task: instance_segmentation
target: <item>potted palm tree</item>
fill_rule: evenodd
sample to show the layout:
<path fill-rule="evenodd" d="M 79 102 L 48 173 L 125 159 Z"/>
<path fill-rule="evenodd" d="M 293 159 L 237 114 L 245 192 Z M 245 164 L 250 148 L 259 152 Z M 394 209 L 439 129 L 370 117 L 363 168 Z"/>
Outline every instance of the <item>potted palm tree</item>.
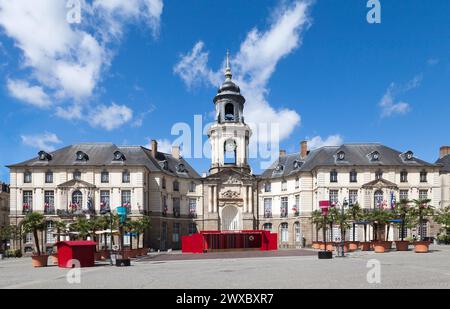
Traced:
<path fill-rule="evenodd" d="M 432 200 L 426 199 L 419 200 L 415 199 L 413 202 L 413 207 L 411 207 L 411 212 L 410 212 L 413 222 L 417 223 L 419 227 L 419 239 L 413 242 L 415 249 L 415 253 L 428 253 L 429 249 L 430 242 L 424 240 L 423 229 L 423 224 L 426 218 L 432 216 L 434 212 L 433 206 L 428 205 Z"/>
<path fill-rule="evenodd" d="M 364 241 L 362 242 L 360 242 L 360 249 L 363 251 L 370 251 L 372 247 L 372 243 L 371 242 L 367 240 L 367 227 L 370 222 L 371 217 L 371 213 L 369 209 L 362 209 L 361 215 L 360 216 L 360 220 L 365 223 L 363 223 L 364 235 Z"/>
<path fill-rule="evenodd" d="M 362 210 L 358 202 L 353 205 L 347 211 L 347 216 L 352 222 L 352 241 L 348 242 L 349 244 L 349 251 L 354 251 L 358 249 L 359 243 L 358 241 L 355 241 L 356 237 L 356 222 L 360 221 L 362 217 Z"/>
<path fill-rule="evenodd" d="M 74 238 L 78 240 L 87 240 L 87 239 L 91 234 L 90 225 L 89 221 L 85 218 L 81 217 L 79 217 L 75 222 L 71 224 L 69 228 L 72 233 Z"/>
<path fill-rule="evenodd" d="M 390 211 L 379 208 L 372 210 L 371 219 L 373 230 L 374 235 L 373 246 L 375 253 L 383 253 L 391 248 L 392 241 L 387 241 L 388 234 L 384 237 L 387 237 L 383 240 L 381 236 L 386 224 L 388 224 L 392 217 L 392 212 Z"/>
<path fill-rule="evenodd" d="M 144 244 L 143 244 L 142 248 L 139 248 L 140 244 L 140 235 L 144 233 L 146 229 L 150 227 L 150 220 L 148 216 L 145 216 L 140 219 L 136 221 L 135 226 L 135 231 L 136 235 L 137 245 L 141 255 L 147 255 L 148 249 L 149 248 L 146 248 Z"/>
<path fill-rule="evenodd" d="M 336 211 L 335 214 L 335 218 L 336 222 L 339 227 L 340 230 L 341 240 L 340 242 L 335 242 L 335 246 L 340 247 L 342 246 L 342 240 L 344 240 L 344 252 L 346 252 L 349 250 L 349 246 L 348 242 L 345 242 L 346 236 L 346 232 L 349 227 L 348 220 L 348 213 L 344 212 L 343 214 L 341 211 Z"/>
<path fill-rule="evenodd" d="M 43 230 L 44 230 L 45 226 L 45 219 L 43 215 L 35 212 L 31 212 L 26 216 L 22 222 L 22 226 L 25 233 L 32 233 L 34 238 L 35 246 L 35 251 L 32 257 L 32 263 L 33 267 L 43 267 L 47 266 L 48 262 L 48 255 L 42 254 L 39 243 L 38 233 Z"/>
<path fill-rule="evenodd" d="M 315 227 L 316 237 L 316 241 L 312 243 L 312 248 L 315 249 L 320 249 L 319 234 L 320 229 L 324 228 L 323 227 L 323 220 L 324 222 L 323 216 L 321 211 L 317 210 L 316 210 L 312 212 L 312 223 L 313 223 Z"/>
<path fill-rule="evenodd" d="M 400 240 L 395 241 L 397 251 L 408 251 L 409 245 L 409 241 L 405 240 L 404 230 L 408 226 L 410 209 L 408 200 L 401 200 L 401 201 L 395 204 L 394 213 L 395 213 L 395 217 L 401 221 L 397 224 L 399 226 L 400 232 Z"/>

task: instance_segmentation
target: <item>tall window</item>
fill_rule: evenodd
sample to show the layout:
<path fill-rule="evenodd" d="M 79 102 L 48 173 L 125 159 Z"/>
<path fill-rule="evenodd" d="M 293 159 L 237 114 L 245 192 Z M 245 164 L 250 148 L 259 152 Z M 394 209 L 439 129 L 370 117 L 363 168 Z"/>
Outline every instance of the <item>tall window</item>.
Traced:
<path fill-rule="evenodd" d="M 53 183 L 53 172 L 51 171 L 47 171 L 45 174 L 45 183 Z"/>
<path fill-rule="evenodd" d="M 105 171 L 102 171 L 101 174 L 101 183 L 108 183 L 109 181 L 109 172 Z"/>
<path fill-rule="evenodd" d="M 100 204 L 101 208 L 109 208 L 110 204 L 110 191 L 106 190 L 102 190 L 101 192 L 100 190 Z"/>
<path fill-rule="evenodd" d="M 26 212 L 31 212 L 33 207 L 33 191 L 23 191 L 23 212 L 28 213 Z"/>
<path fill-rule="evenodd" d="M 268 193 L 269 192 L 271 192 L 271 184 L 270 182 L 266 182 L 264 185 L 264 191 Z"/>
<path fill-rule="evenodd" d="M 384 195 L 382 190 L 379 190 L 375 192 L 374 197 L 374 204 L 376 208 L 382 208 L 383 204 L 383 201 Z"/>
<path fill-rule="evenodd" d="M 191 181 L 189 185 L 189 192 L 191 192 L 191 193 L 196 191 L 196 187 L 195 182 Z"/>
<path fill-rule="evenodd" d="M 404 171 L 401 171 L 400 176 L 400 182 L 405 183 L 408 181 L 408 172 L 406 170 L 402 170 Z"/>
<path fill-rule="evenodd" d="M 173 234 L 172 241 L 176 243 L 178 243 L 180 239 L 180 229 L 181 231 L 180 223 L 174 223 L 173 226 Z"/>
<path fill-rule="evenodd" d="M 191 235 L 197 233 L 197 224 L 194 222 L 190 222 L 188 226 L 188 234 Z"/>
<path fill-rule="evenodd" d="M 162 178 L 161 185 L 162 189 L 166 189 L 166 179 L 164 178 Z"/>
<path fill-rule="evenodd" d="M 353 169 L 350 173 L 350 182 L 352 183 L 356 183 L 357 181 L 357 172 L 354 170 Z"/>
<path fill-rule="evenodd" d="M 427 172 L 424 170 L 423 169 L 420 173 L 420 182 L 425 183 L 427 182 Z"/>
<path fill-rule="evenodd" d="M 264 217 L 267 218 L 271 218 L 272 216 L 272 198 L 265 198 L 264 201 Z"/>
<path fill-rule="evenodd" d="M 127 170 L 126 170 L 122 172 L 122 183 L 130 183 L 130 172 Z"/>
<path fill-rule="evenodd" d="M 336 170 L 334 170 L 330 172 L 330 182 L 334 183 L 338 182 L 338 174 Z"/>
<path fill-rule="evenodd" d="M 329 193 L 329 198 L 330 202 L 332 205 L 336 205 L 338 201 L 339 194 L 338 190 L 330 190 Z"/>
<path fill-rule="evenodd" d="M 281 208 L 280 206 L 281 217 L 287 217 L 288 215 L 288 197 L 281 197 Z"/>
<path fill-rule="evenodd" d="M 32 181 L 32 173 L 30 171 L 26 171 L 24 174 L 24 183 L 31 183 Z"/>
<path fill-rule="evenodd" d="M 428 190 L 419 190 L 419 200 L 424 200 L 428 199 Z"/>
<path fill-rule="evenodd" d="M 287 191 L 287 182 L 286 180 L 282 180 L 281 185 L 281 191 Z"/>
<path fill-rule="evenodd" d="M 178 217 L 180 214 L 180 199 L 178 198 L 173 198 L 173 212 L 174 216 Z"/>
<path fill-rule="evenodd" d="M 297 243 L 301 243 L 302 241 L 302 237 L 301 233 L 300 224 L 299 222 L 295 222 L 294 225 L 295 241 Z"/>
<path fill-rule="evenodd" d="M 189 213 L 191 217 L 195 217 L 196 216 L 197 200 L 194 198 L 190 198 L 189 201 Z"/>
<path fill-rule="evenodd" d="M 81 180 L 81 172 L 77 170 L 73 172 L 73 179 L 77 180 Z"/>
<path fill-rule="evenodd" d="M 379 170 L 377 170 L 375 174 L 376 181 L 377 180 L 378 180 L 382 179 L 383 175 L 383 171 Z"/>
<path fill-rule="evenodd" d="M 53 234 L 54 224 L 52 221 L 48 221 L 46 224 L 46 242 L 47 244 L 51 244 L 55 243 L 55 238 Z"/>
<path fill-rule="evenodd" d="M 122 206 L 127 208 L 128 213 L 131 213 L 131 191 L 129 190 L 122 190 L 121 193 L 121 204 Z"/>
<path fill-rule="evenodd" d="M 296 177 L 295 182 L 295 189 L 298 189 L 300 186 L 300 182 L 299 177 Z"/>
<path fill-rule="evenodd" d="M 176 179 L 173 183 L 173 191 L 179 191 L 179 183 Z"/>
<path fill-rule="evenodd" d="M 298 212 L 300 208 L 299 209 L 300 205 L 300 195 L 295 195 L 295 208 L 296 212 Z"/>
<path fill-rule="evenodd" d="M 407 190 L 400 190 L 399 194 L 400 200 L 401 201 L 410 199 L 409 198 L 409 191 Z"/>
<path fill-rule="evenodd" d="M 288 242 L 288 223 L 282 223 L 281 226 L 281 242 Z"/>
<path fill-rule="evenodd" d="M 353 205 L 357 203 L 358 199 L 358 190 L 349 190 L 349 201 L 351 205 Z"/>
<path fill-rule="evenodd" d="M 44 213 L 46 214 L 50 214 L 54 212 L 54 191 L 45 191 L 44 194 Z"/>

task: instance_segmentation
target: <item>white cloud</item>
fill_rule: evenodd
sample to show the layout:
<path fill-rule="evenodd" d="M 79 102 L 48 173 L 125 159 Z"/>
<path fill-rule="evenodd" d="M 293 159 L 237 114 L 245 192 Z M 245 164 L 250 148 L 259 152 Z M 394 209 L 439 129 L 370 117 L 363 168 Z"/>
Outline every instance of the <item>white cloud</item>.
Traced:
<path fill-rule="evenodd" d="M 411 109 L 410 104 L 406 102 L 402 101 L 397 101 L 397 96 L 405 93 L 420 86 L 422 79 L 422 75 L 418 75 L 411 80 L 405 85 L 401 86 L 397 86 L 395 83 L 391 83 L 382 98 L 378 104 L 381 109 L 381 117 L 384 118 L 400 114 L 400 115 L 408 113 Z"/>
<path fill-rule="evenodd" d="M 40 108 L 48 107 L 51 103 L 50 99 L 41 86 L 31 86 L 27 81 L 19 80 L 15 80 L 7 79 L 7 87 L 10 95 L 22 101 Z"/>
<path fill-rule="evenodd" d="M 92 126 L 102 128 L 110 131 L 115 129 L 130 121 L 133 116 L 133 111 L 125 105 L 118 105 L 114 103 L 109 106 L 102 105 L 98 106 L 96 110 L 89 116 L 89 121 Z"/>
<path fill-rule="evenodd" d="M 62 143 L 61 141 L 56 134 L 47 132 L 46 132 L 42 134 L 32 135 L 21 135 L 22 142 L 23 144 L 40 150 L 51 151 L 55 150 L 55 144 L 59 144 Z"/>
<path fill-rule="evenodd" d="M 277 109 L 271 106 L 266 97 L 269 91 L 268 83 L 275 70 L 279 61 L 290 54 L 301 45 L 303 32 L 310 25 L 309 10 L 312 2 L 299 0 L 294 2 L 289 6 L 282 6 L 278 8 L 267 31 L 262 32 L 255 28 L 248 33 L 246 38 L 242 43 L 239 51 L 231 61 L 235 82 L 240 85 L 243 94 L 247 100 L 245 111 L 246 121 L 250 124 L 279 124 L 278 136 L 280 140 L 287 138 L 300 123 L 302 117 L 296 112 L 286 108 Z M 204 45 L 201 41 L 196 43 L 191 52 L 183 56 L 180 62 L 176 65 L 174 70 L 185 82 L 188 87 L 205 81 L 214 86 L 218 86 L 218 82 L 224 78 L 217 77 L 223 72 L 212 72 L 207 65 L 209 53 L 203 50 Z M 258 142 L 266 143 L 274 139 L 273 134 L 267 134 L 265 130 L 258 130 Z"/>
<path fill-rule="evenodd" d="M 0 29 L 13 40 L 15 45 L 22 53 L 23 57 L 19 67 L 30 73 L 24 82 L 35 85 L 32 91 L 39 92 L 41 98 L 50 97 L 52 102 L 58 105 L 56 115 L 71 119 L 77 116 L 81 118 L 84 109 L 88 109 L 91 98 L 102 77 L 102 73 L 109 67 L 114 53 L 114 48 L 120 41 L 126 24 L 132 22 L 145 22 L 155 35 L 159 32 L 160 20 L 163 8 L 163 0 L 97 0 L 93 2 L 82 0 L 82 18 L 80 24 L 69 24 L 66 17 L 70 10 L 66 7 L 66 1 L 56 0 L 34 0 L 32 4 L 27 0 L 0 0 Z M 17 93 L 11 92 L 16 98 L 30 102 Z M 51 100 L 38 100 L 37 107 L 43 107 L 43 103 Z M 69 110 L 78 111 L 67 116 Z M 70 107 L 62 106 L 66 104 Z"/>
<path fill-rule="evenodd" d="M 317 149 L 326 146 L 339 146 L 343 144 L 343 138 L 339 135 L 331 135 L 326 138 L 327 139 L 322 139 L 322 137 L 320 136 L 316 136 L 308 140 L 308 148 L 311 150 Z"/>

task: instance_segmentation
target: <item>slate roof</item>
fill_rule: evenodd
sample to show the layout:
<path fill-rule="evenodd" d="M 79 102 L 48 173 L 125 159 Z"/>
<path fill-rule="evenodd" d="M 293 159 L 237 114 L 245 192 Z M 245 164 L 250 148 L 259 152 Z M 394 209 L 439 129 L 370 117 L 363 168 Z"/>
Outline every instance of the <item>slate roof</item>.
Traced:
<path fill-rule="evenodd" d="M 117 146 L 112 143 L 82 143 L 72 145 L 50 152 L 51 160 L 39 160 L 38 156 L 30 160 L 8 166 L 9 168 L 26 167 L 40 167 L 93 166 L 98 167 L 105 166 L 120 166 L 124 167 L 143 166 L 152 172 L 161 172 L 183 178 L 200 178 L 199 174 L 182 158 L 177 160 L 172 155 L 158 152 L 156 159 L 152 157 L 151 150 L 141 146 Z M 76 154 L 80 151 L 85 152 L 89 158 L 85 161 L 76 161 Z M 119 151 L 125 156 L 125 161 L 114 161 L 114 152 Z M 183 173 L 177 172 L 177 166 L 182 163 L 187 171 Z M 165 164 L 168 169 L 163 169 Z"/>
<path fill-rule="evenodd" d="M 286 177 L 301 172 L 309 172 L 318 167 L 363 166 L 381 166 L 428 167 L 436 167 L 436 165 L 419 159 L 413 156 L 412 160 L 407 160 L 406 156 L 406 152 L 401 152 L 377 143 L 366 143 L 362 144 L 346 144 L 339 146 L 330 146 L 324 147 L 311 151 L 306 158 L 301 158 L 299 153 L 290 154 L 279 158 L 266 170 L 262 174 L 259 178 L 275 178 Z M 379 161 L 372 160 L 372 156 L 370 155 L 377 151 L 379 155 Z M 341 151 L 346 155 L 342 161 L 338 159 L 338 155 Z M 277 170 L 278 166 L 283 166 L 282 170 Z M 298 168 L 295 168 L 295 162 Z"/>
<path fill-rule="evenodd" d="M 437 164 L 441 166 L 441 172 L 448 173 L 450 173 L 450 154 L 445 156 L 444 157 L 437 160 L 436 163 Z"/>

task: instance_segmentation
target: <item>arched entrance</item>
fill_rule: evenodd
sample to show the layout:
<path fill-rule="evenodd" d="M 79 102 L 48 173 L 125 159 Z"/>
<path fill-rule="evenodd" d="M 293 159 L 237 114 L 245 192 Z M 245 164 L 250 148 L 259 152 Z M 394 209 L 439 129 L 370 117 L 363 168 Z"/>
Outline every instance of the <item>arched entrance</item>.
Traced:
<path fill-rule="evenodd" d="M 233 206 L 227 206 L 223 208 L 222 213 L 222 217 L 221 224 L 222 230 L 240 230 L 241 228 L 239 213 L 239 211 L 237 207 Z"/>

